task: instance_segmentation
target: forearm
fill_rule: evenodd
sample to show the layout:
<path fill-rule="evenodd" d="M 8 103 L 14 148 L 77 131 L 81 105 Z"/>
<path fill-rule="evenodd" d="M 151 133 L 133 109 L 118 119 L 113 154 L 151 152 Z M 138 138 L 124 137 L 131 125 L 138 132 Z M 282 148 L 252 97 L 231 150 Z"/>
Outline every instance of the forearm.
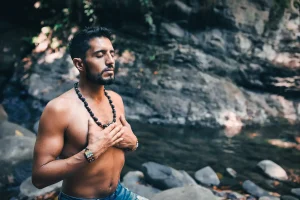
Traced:
<path fill-rule="evenodd" d="M 65 159 L 55 160 L 48 163 L 34 170 L 32 176 L 32 181 L 35 186 L 40 189 L 58 182 L 73 174 L 78 170 L 88 164 L 88 162 L 84 155 L 84 150 L 83 150 L 78 153 L 70 157 Z"/>

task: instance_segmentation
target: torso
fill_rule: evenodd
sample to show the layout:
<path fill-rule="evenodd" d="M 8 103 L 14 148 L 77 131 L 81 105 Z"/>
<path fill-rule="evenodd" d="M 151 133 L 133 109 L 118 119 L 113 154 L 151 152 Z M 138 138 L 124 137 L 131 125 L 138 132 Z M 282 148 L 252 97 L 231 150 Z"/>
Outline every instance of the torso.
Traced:
<path fill-rule="evenodd" d="M 93 198 L 102 198 L 108 196 L 114 192 L 118 184 L 120 178 L 120 174 L 125 161 L 124 151 L 115 147 L 111 147 L 92 163 L 87 163 L 87 165 L 79 170 L 73 175 L 63 180 L 62 192 L 74 197 Z M 78 98 L 73 90 L 70 90 L 60 97 L 63 98 L 67 98 L 70 103 L 65 106 L 70 106 L 69 126 L 66 127 L 64 135 L 64 146 L 59 158 L 63 159 L 74 155 L 83 150 L 87 145 L 88 121 L 90 116 L 83 104 Z M 87 99 L 90 108 L 101 123 L 107 123 L 112 121 L 113 117 L 112 110 L 107 99 L 99 105 L 96 104 Z M 116 114 L 117 124 L 121 124 L 119 119 L 122 111 L 120 106 L 121 102 L 114 96 L 112 92 L 108 92 L 111 97 L 116 110 Z"/>

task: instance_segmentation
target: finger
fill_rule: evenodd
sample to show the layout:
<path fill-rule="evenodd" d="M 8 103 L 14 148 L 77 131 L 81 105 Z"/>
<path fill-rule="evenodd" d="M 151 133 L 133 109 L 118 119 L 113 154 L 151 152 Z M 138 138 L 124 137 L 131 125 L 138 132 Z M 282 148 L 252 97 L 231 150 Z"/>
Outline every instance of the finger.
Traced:
<path fill-rule="evenodd" d="M 126 120 L 124 114 L 121 114 L 120 116 L 120 120 L 123 126 L 128 126 L 129 124 Z"/>
<path fill-rule="evenodd" d="M 114 141 L 119 138 L 123 135 L 124 131 L 122 128 L 118 133 L 113 136 L 112 140 Z"/>
<path fill-rule="evenodd" d="M 112 124 L 105 129 L 104 128 L 105 133 L 108 133 L 112 131 L 116 126 L 116 124 L 114 123 Z"/>
<path fill-rule="evenodd" d="M 111 130 L 109 134 L 112 136 L 112 137 L 120 131 L 122 127 L 122 125 L 118 125 L 120 126 L 116 126 L 112 131 Z"/>
<path fill-rule="evenodd" d="M 124 140 L 122 139 L 124 138 L 120 138 L 116 140 L 115 140 L 112 145 L 113 146 L 118 143 Z"/>

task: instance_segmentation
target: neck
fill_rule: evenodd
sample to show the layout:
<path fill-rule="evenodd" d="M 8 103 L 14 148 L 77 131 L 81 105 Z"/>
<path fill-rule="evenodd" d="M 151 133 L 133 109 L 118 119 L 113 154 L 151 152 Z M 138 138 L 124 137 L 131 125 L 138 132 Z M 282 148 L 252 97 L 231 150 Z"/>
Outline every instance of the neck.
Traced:
<path fill-rule="evenodd" d="M 80 90 L 80 91 L 84 97 L 88 99 L 89 98 L 94 100 L 95 101 L 101 101 L 105 98 L 104 91 L 104 85 L 100 85 L 89 82 L 90 81 L 80 79 L 78 86 Z"/>

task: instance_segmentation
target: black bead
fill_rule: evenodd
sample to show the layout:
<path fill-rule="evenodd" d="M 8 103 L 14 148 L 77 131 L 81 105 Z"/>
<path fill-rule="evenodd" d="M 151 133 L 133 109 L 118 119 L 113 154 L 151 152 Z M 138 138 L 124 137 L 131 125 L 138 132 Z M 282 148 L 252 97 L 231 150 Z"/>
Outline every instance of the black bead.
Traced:
<path fill-rule="evenodd" d="M 116 122 L 116 112 L 114 108 L 116 107 L 114 106 L 110 96 L 108 94 L 105 89 L 104 87 L 104 93 L 105 95 L 108 99 L 111 107 L 113 111 L 113 118 L 112 122 L 108 123 L 109 124 L 102 125 L 100 121 L 99 123 L 97 116 L 96 118 L 95 116 L 90 107 L 89 107 L 87 102 L 86 101 L 86 100 L 80 92 L 78 88 L 78 82 L 74 84 L 74 88 L 79 98 L 84 104 L 84 105 L 89 113 L 90 115 L 93 119 L 97 125 L 103 128 L 105 128 L 112 124 L 112 123 Z"/>

